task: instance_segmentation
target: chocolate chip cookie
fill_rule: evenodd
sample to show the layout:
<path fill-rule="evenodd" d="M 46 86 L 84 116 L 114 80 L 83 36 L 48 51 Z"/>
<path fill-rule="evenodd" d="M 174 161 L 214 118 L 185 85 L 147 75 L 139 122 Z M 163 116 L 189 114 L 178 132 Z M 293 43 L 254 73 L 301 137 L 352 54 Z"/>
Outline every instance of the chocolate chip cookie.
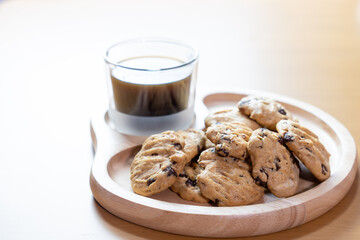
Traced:
<path fill-rule="evenodd" d="M 183 169 L 188 159 L 183 150 L 185 145 L 185 140 L 183 136 L 173 131 L 167 131 L 162 133 L 153 135 L 146 139 L 140 151 L 136 155 L 131 165 L 131 184 L 134 192 L 144 196 L 148 196 L 165 190 L 175 182 L 177 177 Z"/>
<path fill-rule="evenodd" d="M 199 165 L 195 162 L 192 161 L 186 165 L 183 171 L 179 174 L 175 183 L 171 186 L 171 190 L 175 192 L 182 198 L 186 200 L 192 201 L 200 203 L 207 203 L 209 200 L 201 194 L 200 189 L 197 183 L 197 176 L 200 172 L 200 170 Z"/>
<path fill-rule="evenodd" d="M 265 97 L 252 96 L 248 96 L 241 99 L 238 103 L 238 107 L 240 112 L 248 116 L 262 126 L 271 130 L 276 131 L 276 125 L 280 120 L 285 119 L 293 119 L 292 115 L 289 111 L 285 109 L 285 107 L 273 100 Z"/>
<path fill-rule="evenodd" d="M 190 130 L 181 131 L 177 131 L 177 133 L 184 137 L 185 141 L 185 145 L 183 149 L 184 152 L 187 157 L 187 162 L 191 161 L 193 158 L 199 155 L 201 151 L 204 147 L 206 139 L 205 133 L 203 131 L 199 130 L 189 129 Z"/>
<path fill-rule="evenodd" d="M 201 194 L 210 200 L 209 203 L 215 206 L 236 206 L 250 204 L 262 198 L 264 192 L 264 188 L 257 185 L 248 170 L 240 167 L 236 160 L 228 158 L 226 159 L 216 154 L 215 149 L 207 149 L 201 153 L 199 160 L 199 164 L 202 169 L 200 173 L 197 177 L 197 182 L 201 190 Z"/>
<path fill-rule="evenodd" d="M 271 192 L 273 194 L 278 197 L 288 197 L 294 195 L 296 192 L 299 181 L 299 174 L 300 172 L 297 160 L 292 155 L 282 144 L 282 139 L 279 134 L 264 128 L 260 128 L 253 132 L 248 143 L 248 149 L 251 159 L 253 168 L 252 171 L 252 175 L 258 185 L 268 188 Z"/>
<path fill-rule="evenodd" d="M 230 156 L 244 160 L 247 155 L 247 143 L 251 134 L 252 134 L 252 130 L 244 125 L 239 123 L 223 123 L 219 124 L 211 125 L 206 132 L 206 136 L 211 142 L 215 144 L 215 147 L 218 154 L 225 157 Z"/>
<path fill-rule="evenodd" d="M 244 114 L 239 112 L 240 111 L 236 108 L 230 108 L 222 110 L 209 114 L 205 119 L 205 124 L 206 128 L 210 127 L 210 126 L 215 124 L 228 122 L 233 123 L 233 122 L 237 123 L 241 123 L 254 130 L 260 127 L 255 121 L 250 119 Z"/>
<path fill-rule="evenodd" d="M 311 131 L 305 127 L 296 122 L 289 120 L 281 120 L 276 127 L 283 140 L 286 145 L 294 154 L 310 171 L 318 180 L 323 181 L 330 177 L 330 166 L 329 161 L 330 155 L 327 151 L 323 145 L 319 140 L 318 136 Z"/>

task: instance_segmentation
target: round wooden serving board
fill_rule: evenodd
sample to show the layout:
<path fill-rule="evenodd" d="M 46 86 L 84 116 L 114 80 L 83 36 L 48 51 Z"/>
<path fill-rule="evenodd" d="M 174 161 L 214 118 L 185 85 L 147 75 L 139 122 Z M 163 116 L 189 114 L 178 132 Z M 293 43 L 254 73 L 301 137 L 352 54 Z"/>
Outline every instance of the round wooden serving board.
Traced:
<path fill-rule="evenodd" d="M 139 196 L 132 191 L 129 178 L 131 161 L 145 138 L 121 134 L 113 130 L 107 116 L 107 111 L 98 112 L 92 119 L 91 126 L 92 139 L 96 153 L 91 172 L 90 183 L 93 194 L 97 202 L 114 215 L 131 222 L 150 228 L 172 233 L 194 236 L 209 237 L 236 237 L 260 235 L 292 228 L 305 223 L 323 214 L 332 208 L 345 196 L 354 180 L 357 167 L 355 143 L 351 135 L 345 127 L 330 115 L 311 105 L 289 98 L 264 92 L 247 90 L 236 93 L 206 93 L 197 97 L 196 116 L 192 128 L 202 129 L 204 119 L 208 113 L 229 106 L 235 107 L 237 102 L 243 97 L 250 94 L 255 94 L 272 98 L 280 102 L 300 120 L 298 121 L 317 134 L 322 142 L 330 153 L 331 177 L 320 184 L 302 165 L 301 178 L 297 195 L 287 198 L 277 198 L 268 192 L 262 201 L 252 205 L 233 207 L 213 207 L 209 205 L 203 205 L 183 200 L 174 193 L 168 190 L 150 197 Z"/>

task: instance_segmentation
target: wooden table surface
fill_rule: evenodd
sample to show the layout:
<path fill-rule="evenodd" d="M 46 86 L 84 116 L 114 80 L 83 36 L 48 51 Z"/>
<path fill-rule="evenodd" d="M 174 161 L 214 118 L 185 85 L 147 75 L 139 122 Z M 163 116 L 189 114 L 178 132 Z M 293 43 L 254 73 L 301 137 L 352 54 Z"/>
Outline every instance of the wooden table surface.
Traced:
<path fill-rule="evenodd" d="M 194 45 L 200 52 L 198 88 L 219 84 L 230 84 L 234 90 L 248 88 L 269 91 L 298 99 L 318 107 L 334 116 L 349 129 L 359 148 L 360 137 L 360 2 L 335 0 L 331 1 L 258 1 L 193 1 L 187 0 L 175 1 L 67 0 L 57 1 L 35 0 L 0 0 L 0 235 L 0 239 L 196 239 L 148 229 L 125 221 L 110 214 L 95 202 L 89 187 L 89 175 L 93 157 L 89 127 L 91 113 L 107 101 L 103 56 L 106 48 L 111 44 L 124 39 L 143 36 L 157 36 L 177 39 Z M 281 232 L 248 239 L 360 239 L 360 188 L 358 175 L 348 194 L 338 205 L 324 215 L 304 225 Z"/>

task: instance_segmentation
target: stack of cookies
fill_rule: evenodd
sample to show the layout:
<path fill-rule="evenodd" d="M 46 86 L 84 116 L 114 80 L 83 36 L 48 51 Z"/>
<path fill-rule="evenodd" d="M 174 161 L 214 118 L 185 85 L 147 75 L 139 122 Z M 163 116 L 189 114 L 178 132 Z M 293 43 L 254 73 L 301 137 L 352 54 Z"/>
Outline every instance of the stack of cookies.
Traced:
<path fill-rule="evenodd" d="M 150 136 L 135 157 L 131 167 L 131 182 L 134 192 L 144 196 L 149 196 L 169 188 L 184 199 L 201 203 L 208 203 L 215 206 L 235 206 L 251 204 L 259 200 L 263 197 L 265 190 L 278 197 L 288 197 L 295 194 L 298 186 L 300 169 L 298 159 L 302 162 L 318 180 L 325 181 L 330 175 L 329 154 L 314 133 L 297 122 L 289 111 L 283 106 L 273 100 L 264 97 L 248 96 L 239 101 L 237 108 L 226 109 L 210 114 L 205 118 L 205 130 L 168 131 Z"/>

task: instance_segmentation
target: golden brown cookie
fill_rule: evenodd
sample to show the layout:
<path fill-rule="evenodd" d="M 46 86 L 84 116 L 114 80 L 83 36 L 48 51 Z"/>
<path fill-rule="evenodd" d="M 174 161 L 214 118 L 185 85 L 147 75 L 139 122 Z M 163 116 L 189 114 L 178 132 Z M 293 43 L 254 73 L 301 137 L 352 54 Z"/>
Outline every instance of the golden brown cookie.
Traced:
<path fill-rule="evenodd" d="M 190 130 L 174 132 L 175 131 L 168 131 L 158 134 L 153 135 L 146 139 L 140 151 L 135 157 L 131 167 L 131 181 L 133 189 L 136 193 L 147 196 L 160 192 L 172 185 L 176 180 L 176 178 L 183 169 L 186 163 L 191 161 L 191 159 L 198 155 L 204 146 L 206 138 L 204 132 L 190 129 Z"/>
<path fill-rule="evenodd" d="M 258 185 L 268 188 L 271 192 L 273 194 L 278 197 L 288 197 L 294 195 L 296 192 L 299 181 L 299 174 L 300 172 L 297 160 L 290 153 L 282 144 L 282 140 L 279 134 L 264 128 L 260 128 L 253 132 L 248 143 L 248 151 L 250 155 L 253 167 L 252 171 L 252 175 Z"/>
<path fill-rule="evenodd" d="M 252 134 L 252 130 L 244 125 L 239 123 L 223 123 L 219 124 L 211 125 L 206 132 L 206 136 L 211 142 L 215 144 L 215 147 L 218 154 L 225 157 L 230 156 L 244 160 L 247 156 L 247 143 L 251 134 Z"/>
<path fill-rule="evenodd" d="M 215 153 L 215 149 L 207 149 L 201 153 L 199 160 L 199 164 L 202 169 L 200 174 L 197 177 L 197 182 L 200 188 L 202 195 L 211 200 L 209 203 L 216 206 L 236 206 L 250 204 L 262 198 L 264 192 L 264 188 L 257 185 L 248 170 L 241 167 L 239 167 L 237 160 L 228 157 L 226 162 L 225 157 L 222 157 Z"/>
<path fill-rule="evenodd" d="M 254 130 L 260 127 L 255 121 L 250 119 L 244 114 L 240 113 L 238 109 L 236 108 L 228 108 L 222 110 L 211 113 L 205 118 L 205 124 L 206 128 L 210 127 L 210 126 L 215 124 L 228 122 L 231 123 L 235 122 L 236 123 L 241 123 Z"/>
<path fill-rule="evenodd" d="M 201 194 L 200 189 L 197 183 L 197 176 L 200 172 L 200 170 L 199 165 L 195 162 L 189 162 L 185 167 L 183 171 L 179 175 L 177 178 L 176 182 L 171 186 L 171 190 L 177 193 L 182 199 L 201 203 L 207 203 L 209 200 Z"/>
<path fill-rule="evenodd" d="M 283 106 L 279 103 L 271 99 L 264 97 L 252 96 L 248 96 L 241 99 L 238 103 L 238 107 L 240 112 L 248 116 L 262 126 L 271 130 L 276 131 L 276 125 L 280 120 L 285 119 L 293 119 L 292 114 Z"/>
<path fill-rule="evenodd" d="M 175 182 L 177 177 L 181 172 L 188 159 L 183 150 L 185 145 L 185 140 L 183 136 L 173 131 L 167 131 L 162 133 L 153 135 L 146 139 L 140 151 L 136 155 L 131 165 L 131 184 L 134 192 L 144 196 L 148 196 L 165 190 Z"/>
<path fill-rule="evenodd" d="M 287 147 L 291 150 L 294 154 L 310 171 L 318 180 L 323 181 L 330 177 L 330 166 L 329 161 L 330 155 L 322 144 L 319 140 L 318 136 L 311 131 L 305 127 L 296 122 L 289 120 L 281 120 L 277 125 L 277 129 Z"/>

